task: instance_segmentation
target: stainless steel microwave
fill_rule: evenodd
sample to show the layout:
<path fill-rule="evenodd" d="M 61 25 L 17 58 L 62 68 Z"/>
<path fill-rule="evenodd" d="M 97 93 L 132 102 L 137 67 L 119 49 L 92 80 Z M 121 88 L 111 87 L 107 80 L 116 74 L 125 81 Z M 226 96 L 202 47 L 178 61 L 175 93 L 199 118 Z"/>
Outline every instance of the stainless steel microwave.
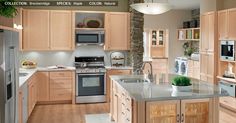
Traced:
<path fill-rule="evenodd" d="M 231 41 L 221 41 L 220 51 L 221 59 L 223 60 L 227 60 L 234 61 L 235 59 L 235 41 L 229 40 Z"/>
<path fill-rule="evenodd" d="M 100 30 L 98 31 L 80 31 L 76 32 L 76 41 L 77 45 L 87 44 L 91 44 L 104 45 L 105 39 L 105 32 Z"/>

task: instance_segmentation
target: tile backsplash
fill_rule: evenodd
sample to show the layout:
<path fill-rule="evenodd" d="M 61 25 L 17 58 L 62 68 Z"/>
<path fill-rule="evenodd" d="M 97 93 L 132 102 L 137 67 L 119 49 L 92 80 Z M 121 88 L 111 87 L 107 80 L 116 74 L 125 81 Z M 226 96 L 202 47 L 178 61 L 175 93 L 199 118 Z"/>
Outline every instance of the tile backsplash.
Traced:
<path fill-rule="evenodd" d="M 29 51 L 20 52 L 19 55 L 20 61 L 27 60 L 32 60 L 36 62 L 37 62 L 38 66 L 43 67 L 51 66 L 54 65 L 58 65 L 73 66 L 74 62 L 74 57 L 77 56 L 104 56 L 105 60 L 105 63 L 108 67 L 110 64 L 110 53 L 112 52 L 108 52 L 103 50 L 103 46 L 91 45 L 86 45 L 77 47 L 76 48 L 74 51 L 37 51 L 27 52 Z M 125 52 L 126 57 L 127 56 L 127 52 Z"/>

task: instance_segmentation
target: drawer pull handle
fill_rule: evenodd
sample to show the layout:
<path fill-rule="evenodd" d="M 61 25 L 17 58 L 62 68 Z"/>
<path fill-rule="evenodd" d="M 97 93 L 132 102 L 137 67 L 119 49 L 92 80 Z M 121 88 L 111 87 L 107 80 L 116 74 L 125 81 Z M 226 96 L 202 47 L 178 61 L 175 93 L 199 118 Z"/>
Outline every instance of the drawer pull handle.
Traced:
<path fill-rule="evenodd" d="M 122 115 L 125 115 L 124 111 L 123 113 L 122 111 Z"/>
<path fill-rule="evenodd" d="M 184 122 L 184 114 L 182 112 L 181 117 L 181 122 Z"/>
<path fill-rule="evenodd" d="M 128 107 L 127 110 L 128 111 L 130 112 L 130 109 Z"/>
<path fill-rule="evenodd" d="M 179 123 L 180 119 L 179 113 L 178 115 L 177 113 L 176 119 L 177 123 Z"/>
<path fill-rule="evenodd" d="M 130 119 L 129 118 L 125 119 L 129 122 L 130 122 Z"/>
<path fill-rule="evenodd" d="M 126 106 L 124 105 L 126 104 L 122 103 L 123 106 Z"/>

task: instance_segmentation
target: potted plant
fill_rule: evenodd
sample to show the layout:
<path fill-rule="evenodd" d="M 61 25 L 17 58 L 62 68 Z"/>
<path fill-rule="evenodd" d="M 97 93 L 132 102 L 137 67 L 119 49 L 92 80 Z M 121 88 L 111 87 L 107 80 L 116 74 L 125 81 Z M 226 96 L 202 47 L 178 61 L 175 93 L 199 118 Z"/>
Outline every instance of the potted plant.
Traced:
<path fill-rule="evenodd" d="M 16 16 L 18 12 L 16 8 L 14 6 L 10 5 L 5 5 L 5 2 L 15 2 L 15 0 L 1 0 L 0 3 L 0 9 L 1 7 L 0 12 L 0 16 L 3 16 L 8 18 L 12 18 Z"/>
<path fill-rule="evenodd" d="M 191 84 L 192 86 L 190 78 L 183 76 L 176 76 L 172 81 L 172 88 L 174 91 L 178 91 L 182 92 L 191 91 L 191 87 L 192 89 Z"/>

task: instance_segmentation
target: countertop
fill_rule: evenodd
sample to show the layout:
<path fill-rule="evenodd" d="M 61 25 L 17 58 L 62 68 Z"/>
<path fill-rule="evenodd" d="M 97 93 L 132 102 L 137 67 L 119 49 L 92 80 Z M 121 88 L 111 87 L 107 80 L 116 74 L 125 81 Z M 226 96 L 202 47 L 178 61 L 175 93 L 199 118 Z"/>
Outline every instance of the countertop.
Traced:
<path fill-rule="evenodd" d="M 26 74 L 28 75 L 19 77 L 19 87 L 21 87 L 32 75 L 38 71 L 69 71 L 67 70 L 72 71 L 76 70 L 75 69 L 75 67 L 66 67 L 62 69 L 61 68 L 57 69 L 55 69 L 44 67 L 38 67 L 34 69 L 25 69 L 21 68 L 19 69 L 19 73 L 28 73 Z"/>
<path fill-rule="evenodd" d="M 122 69 L 120 70 L 125 69 L 133 69 L 133 67 L 129 66 L 123 66 L 119 67 L 109 66 L 105 66 L 106 69 Z"/>
<path fill-rule="evenodd" d="M 116 75 L 110 76 L 110 78 L 118 83 L 118 85 L 124 89 L 131 97 L 132 98 L 137 101 L 152 101 L 171 100 L 192 99 L 211 98 L 213 97 L 228 96 L 228 93 L 224 90 L 220 89 L 219 86 L 205 82 L 195 79 L 191 79 L 192 86 L 192 90 L 189 92 L 176 92 L 172 90 L 172 87 L 170 81 L 177 75 L 172 74 L 169 74 L 165 75 L 167 79 L 160 82 L 158 84 L 145 82 L 146 83 L 126 83 L 122 82 L 122 79 L 133 78 L 139 78 L 143 79 L 143 76 L 131 75 Z"/>

